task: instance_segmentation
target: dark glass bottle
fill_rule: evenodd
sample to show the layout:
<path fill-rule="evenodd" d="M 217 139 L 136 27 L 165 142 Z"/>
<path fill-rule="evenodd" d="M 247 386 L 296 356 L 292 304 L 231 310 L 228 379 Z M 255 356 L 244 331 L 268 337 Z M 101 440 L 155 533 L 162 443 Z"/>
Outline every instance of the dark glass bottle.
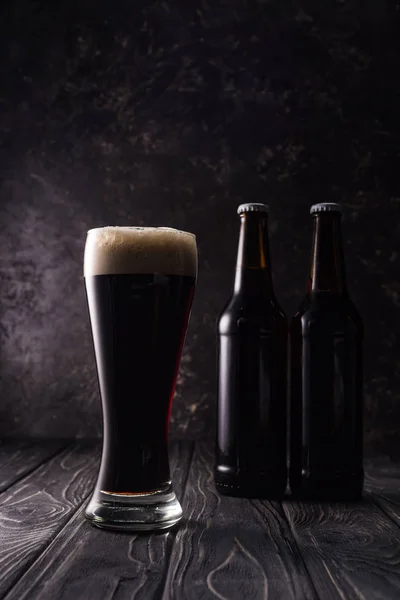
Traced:
<path fill-rule="evenodd" d="M 287 320 L 274 295 L 271 271 L 267 223 L 268 207 L 262 204 L 244 204 L 237 209 L 241 219 L 240 235 L 233 295 L 223 310 L 218 322 L 219 347 L 218 352 L 218 419 L 216 453 L 215 480 L 216 489 L 222 494 L 244 497 L 259 497 L 270 498 L 283 496 L 286 486 L 287 476 L 286 453 L 286 388 L 287 366 Z"/>
<path fill-rule="evenodd" d="M 347 289 L 341 236 L 340 205 L 332 203 L 316 204 L 310 209 L 314 219 L 314 228 L 311 269 L 305 298 L 300 308 L 291 321 L 290 330 L 291 380 L 290 486 L 293 496 L 307 499 L 348 500 L 360 498 L 363 486 L 362 431 L 363 396 L 362 385 L 362 354 L 363 328 L 360 316 L 350 299 Z"/>

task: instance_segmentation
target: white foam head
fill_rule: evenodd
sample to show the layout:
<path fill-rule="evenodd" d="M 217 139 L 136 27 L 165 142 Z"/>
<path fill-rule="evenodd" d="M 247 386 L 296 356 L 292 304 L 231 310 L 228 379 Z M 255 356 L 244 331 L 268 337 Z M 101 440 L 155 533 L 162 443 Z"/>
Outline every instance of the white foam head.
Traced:
<path fill-rule="evenodd" d="M 197 252 L 196 239 L 193 234 L 169 228 L 131 227 L 119 227 L 114 226 L 94 229 L 88 231 L 84 259 L 84 276 L 111 274 L 131 274 L 156 273 L 168 275 L 180 275 L 197 276 Z"/>

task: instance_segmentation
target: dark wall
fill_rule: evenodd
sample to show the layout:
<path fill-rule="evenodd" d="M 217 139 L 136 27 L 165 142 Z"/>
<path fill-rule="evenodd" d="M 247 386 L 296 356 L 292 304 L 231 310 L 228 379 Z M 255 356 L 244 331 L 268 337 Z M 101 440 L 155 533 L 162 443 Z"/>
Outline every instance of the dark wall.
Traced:
<path fill-rule="evenodd" d="M 3 180 L 0 197 L 0 259 L 1 281 L 0 314 L 0 433 L 12 435 L 100 435 L 101 416 L 81 271 L 86 229 L 107 224 L 166 225 L 194 231 L 198 236 L 200 267 L 197 293 L 180 372 L 171 430 L 175 435 L 200 436 L 211 435 L 215 405 L 214 320 L 230 293 L 238 234 L 237 204 L 243 201 L 266 201 L 270 207 L 270 230 L 276 294 L 289 315 L 294 311 L 304 291 L 311 239 L 310 203 L 328 200 L 344 204 L 344 229 L 350 291 L 366 323 L 366 443 L 389 443 L 400 425 L 399 383 L 399 228 L 400 68 L 399 15 L 394 3 L 377 0 L 324 2 L 305 0 L 295 2 L 231 0 L 227 2 L 88 0 L 58 3 L 10 0 L 1 4 L 0 168 Z"/>

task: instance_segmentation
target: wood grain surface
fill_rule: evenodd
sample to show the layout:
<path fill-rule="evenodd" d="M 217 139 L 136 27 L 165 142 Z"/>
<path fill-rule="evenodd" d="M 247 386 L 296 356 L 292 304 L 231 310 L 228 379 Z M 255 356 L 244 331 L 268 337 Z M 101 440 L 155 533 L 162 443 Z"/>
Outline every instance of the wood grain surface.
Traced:
<path fill-rule="evenodd" d="M 23 440 L 15 440 L 10 439 L 0 441 L 0 492 L 4 491 L 13 484 L 23 477 L 30 473 L 46 460 L 53 456 L 68 444 L 64 441 L 46 441 L 40 440 L 32 441 L 27 439 Z"/>
<path fill-rule="evenodd" d="M 400 598 L 400 530 L 373 501 L 367 493 L 365 501 L 356 503 L 300 503 L 287 501 L 283 503 L 284 510 L 319 598 L 324 599 L 360 600 L 391 599 Z"/>
<path fill-rule="evenodd" d="M 190 600 L 211 599 L 228 600 L 295 599 L 302 598 L 307 599 L 316 597 L 303 563 L 279 504 L 219 496 L 214 489 L 212 471 L 213 453 L 209 446 L 202 444 L 196 446 L 184 503 L 185 526 L 178 531 L 173 547 L 163 600 Z"/>
<path fill-rule="evenodd" d="M 175 534 L 175 528 L 168 532 L 153 534 L 131 534 L 101 530 L 92 526 L 84 519 L 82 506 L 63 530 L 11 591 L 7 596 L 7 600 L 127 600 L 150 600 L 161 596 L 168 561 Z M 171 446 L 170 461 L 174 485 L 178 497 L 182 498 L 192 455 L 192 444 L 175 443 Z"/>
<path fill-rule="evenodd" d="M 86 522 L 83 515 L 85 502 L 94 484 L 98 466 L 98 446 L 81 442 L 69 446 L 39 466 L 50 449 L 14 444 L 0 446 L 0 472 L 7 474 L 10 487 L 0 495 L 0 598 L 6 600 L 315 600 L 367 600 L 400 598 L 400 473 L 398 467 L 385 457 L 367 464 L 365 501 L 358 503 L 298 503 L 288 500 L 282 503 L 221 497 L 215 492 L 212 474 L 214 456 L 211 445 L 175 441 L 171 446 L 170 458 L 175 488 L 183 504 L 184 516 L 179 525 L 165 533 L 136 535 L 102 531 Z"/>
<path fill-rule="evenodd" d="M 36 558 L 49 544 L 86 498 L 95 482 L 97 473 L 98 453 L 91 445 L 81 442 L 69 447 L 0 495 L 0 598 L 4 595 Z"/>

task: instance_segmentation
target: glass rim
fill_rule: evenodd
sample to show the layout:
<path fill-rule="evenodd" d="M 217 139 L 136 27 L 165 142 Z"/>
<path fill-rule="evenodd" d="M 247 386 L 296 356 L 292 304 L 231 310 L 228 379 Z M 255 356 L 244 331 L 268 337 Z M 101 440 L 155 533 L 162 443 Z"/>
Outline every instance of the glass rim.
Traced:
<path fill-rule="evenodd" d="M 181 234 L 192 236 L 194 238 L 196 238 L 196 234 L 188 231 L 164 226 L 119 226 L 115 225 L 111 226 L 107 225 L 109 226 L 104 226 L 91 228 L 87 230 L 87 234 L 92 232 L 104 230 L 109 228 L 112 229 L 137 230 L 161 230 L 175 232 Z"/>

